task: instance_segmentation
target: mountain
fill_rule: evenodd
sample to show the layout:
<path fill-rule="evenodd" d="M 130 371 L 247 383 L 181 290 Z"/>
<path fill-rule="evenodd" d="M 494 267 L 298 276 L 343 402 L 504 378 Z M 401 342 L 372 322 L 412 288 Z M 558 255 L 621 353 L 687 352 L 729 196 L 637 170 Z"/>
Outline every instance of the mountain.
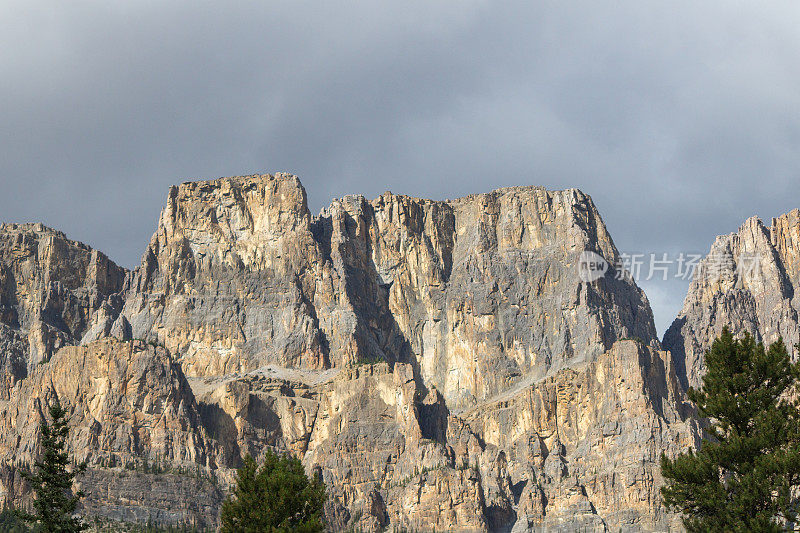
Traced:
<path fill-rule="evenodd" d="M 425 383 L 436 386 L 452 406 L 463 407 L 497 394 L 525 374 L 543 375 L 581 359 L 597 356 L 622 337 L 655 338 L 655 330 L 646 296 L 631 281 L 609 278 L 596 285 L 582 284 L 576 274 L 576 258 L 586 248 L 617 262 L 617 252 L 590 198 L 575 190 L 551 192 L 536 188 L 506 189 L 445 203 L 387 194 L 370 203 L 358 195 L 335 201 L 316 218 L 309 213 L 303 188 L 296 177 L 282 174 L 273 176 L 251 176 L 184 184 L 171 190 L 158 227 L 140 266 L 129 279 L 121 320 L 131 325 L 133 337 L 158 340 L 179 357 L 187 376 L 200 377 L 255 370 L 267 364 L 318 370 L 377 360 L 410 362 Z"/>
<path fill-rule="evenodd" d="M 10 392 L 0 400 L 1 428 L 0 500 L 18 501 L 28 496 L 17 471 L 35 455 L 36 426 L 46 402 L 56 394 L 71 412 L 73 453 L 90 465 L 84 484 L 87 512 L 113 519 L 213 525 L 226 487 L 245 452 L 257 457 L 268 447 L 298 455 L 311 474 L 322 475 L 330 494 L 325 513 L 331 528 L 485 531 L 572 530 L 663 530 L 679 524 L 659 503 L 659 454 L 673 454 L 697 444 L 698 429 L 691 420 L 680 377 L 685 373 L 659 345 L 648 300 L 631 279 L 614 269 L 620 257 L 590 197 L 577 190 L 551 191 L 536 187 L 514 187 L 450 201 L 432 201 L 387 193 L 372 201 L 349 195 L 312 216 L 300 181 L 287 173 L 226 178 L 173 186 L 139 268 L 125 272 L 99 253 L 46 228 L 5 225 L 0 230 L 0 282 L 3 288 L 0 369 Z M 607 275 L 586 283 L 579 274 L 579 257 L 589 250 L 612 265 Z"/>
<path fill-rule="evenodd" d="M 782 337 L 789 351 L 796 357 L 795 345 L 800 341 L 800 329 L 798 325 L 798 312 L 800 305 L 800 211 L 796 209 L 772 220 L 771 226 L 767 227 L 756 217 L 750 218 L 734 233 L 717 237 L 708 254 L 701 262 L 691 284 L 681 312 L 665 334 L 663 344 L 674 355 L 680 378 L 684 384 L 698 387 L 705 369 L 704 353 L 726 325 L 735 336 L 748 332 L 758 340 L 769 344 Z"/>

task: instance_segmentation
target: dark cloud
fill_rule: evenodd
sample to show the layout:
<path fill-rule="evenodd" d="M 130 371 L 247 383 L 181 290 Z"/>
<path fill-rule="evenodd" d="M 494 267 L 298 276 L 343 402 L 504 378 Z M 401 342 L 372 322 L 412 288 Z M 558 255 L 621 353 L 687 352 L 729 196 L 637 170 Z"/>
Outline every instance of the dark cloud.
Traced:
<path fill-rule="evenodd" d="M 538 184 L 553 188 L 578 187 L 594 197 L 621 251 L 646 252 L 706 251 L 715 235 L 734 231 L 748 215 L 771 217 L 795 207 L 800 162 L 800 5 L 793 1 L 764 3 L 726 2 L 460 2 L 234 3 L 212 2 L 11 2 L 0 3 L 0 219 L 11 221 L 42 221 L 101 249 L 125 266 L 135 266 L 153 229 L 170 183 L 258 171 L 288 170 L 301 176 L 315 210 L 344 193 L 376 195 L 385 190 L 435 198 L 454 197 L 507 185 Z M 644 282 L 662 331 L 681 306 L 685 282 Z"/>

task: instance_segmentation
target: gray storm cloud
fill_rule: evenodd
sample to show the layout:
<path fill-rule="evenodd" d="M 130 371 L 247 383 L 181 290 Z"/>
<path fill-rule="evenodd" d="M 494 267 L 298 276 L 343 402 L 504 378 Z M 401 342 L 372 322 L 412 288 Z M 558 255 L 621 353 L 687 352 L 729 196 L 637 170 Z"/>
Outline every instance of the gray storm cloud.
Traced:
<path fill-rule="evenodd" d="M 434 198 L 453 197 L 509 185 L 541 185 L 551 188 L 578 187 L 592 195 L 620 249 L 635 252 L 707 251 L 715 234 L 733 232 L 748 215 L 767 219 L 797 206 L 800 130 L 800 7 L 797 2 L 456 2 L 238 3 L 236 2 L 5 2 L 0 5 L 0 186 L 0 218 L 5 221 L 42 221 L 100 249 L 125 266 L 136 265 L 153 229 L 170 183 L 260 171 L 289 171 L 300 175 L 315 211 L 337 196 L 356 192 L 372 197 L 386 190 Z M 686 282 L 644 281 L 661 332 L 680 309 Z"/>

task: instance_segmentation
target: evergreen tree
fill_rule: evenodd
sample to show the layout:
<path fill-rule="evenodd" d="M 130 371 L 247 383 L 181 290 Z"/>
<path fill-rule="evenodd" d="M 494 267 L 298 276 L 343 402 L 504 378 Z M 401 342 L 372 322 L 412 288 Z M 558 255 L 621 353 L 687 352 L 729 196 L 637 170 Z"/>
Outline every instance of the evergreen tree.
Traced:
<path fill-rule="evenodd" d="M 39 525 L 38 531 L 49 533 L 73 533 L 82 531 L 87 528 L 75 514 L 78 503 L 83 493 L 72 494 L 73 481 L 77 474 L 85 471 L 85 464 L 68 471 L 70 462 L 65 448 L 69 430 L 67 424 L 66 412 L 57 398 L 49 408 L 49 414 L 52 421 L 49 425 L 44 419 L 40 426 L 40 440 L 41 452 L 39 460 L 34 464 L 34 472 L 23 472 L 23 476 L 27 479 L 36 494 L 33 504 L 34 513 L 19 513 L 26 522 Z"/>
<path fill-rule="evenodd" d="M 260 469 L 249 455 L 245 457 L 243 466 L 238 470 L 235 488 L 232 495 L 224 502 L 221 513 L 222 533 L 315 533 L 324 531 L 322 512 L 326 496 L 324 484 L 317 479 L 309 480 L 299 460 L 288 455 L 277 455 L 268 449 L 263 463 Z"/>
<path fill-rule="evenodd" d="M 779 531 L 790 529 L 797 518 L 799 501 L 797 488 L 800 484 L 800 407 L 797 387 L 800 376 L 800 364 L 793 365 L 781 338 L 767 349 L 748 335 L 737 341 L 726 328 L 706 354 L 707 371 L 700 390 L 689 389 L 689 398 L 697 405 L 700 415 L 709 419 L 707 434 L 696 453 L 690 451 L 671 460 L 662 455 L 661 464 L 666 483 L 661 492 L 667 506 L 684 514 L 684 524 L 689 532 L 702 531 L 712 532 Z"/>

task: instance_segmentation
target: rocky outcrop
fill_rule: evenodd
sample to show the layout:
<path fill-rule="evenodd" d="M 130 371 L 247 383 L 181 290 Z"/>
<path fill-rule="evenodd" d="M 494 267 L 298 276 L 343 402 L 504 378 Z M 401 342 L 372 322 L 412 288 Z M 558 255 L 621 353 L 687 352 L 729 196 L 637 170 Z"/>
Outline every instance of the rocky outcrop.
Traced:
<path fill-rule="evenodd" d="M 309 471 L 321 475 L 328 490 L 327 514 L 333 529 L 362 528 L 376 531 L 391 525 L 395 528 L 483 531 L 487 528 L 480 474 L 466 462 L 457 464 L 453 451 L 447 441 L 448 411 L 440 395 L 434 391 L 425 395 L 415 379 L 411 365 L 378 363 L 361 365 L 340 371 L 302 372 L 273 368 L 224 379 L 194 379 L 192 385 L 198 395 L 202 416 L 212 435 L 228 446 L 227 457 L 234 459 L 247 452 L 258 458 L 267 446 L 292 453 L 302 458 Z"/>
<path fill-rule="evenodd" d="M 279 175 L 246 177 L 185 184 L 171 189 L 157 229 L 143 258 L 142 265 L 130 278 L 126 287 L 127 299 L 121 320 L 129 321 L 133 337 L 161 342 L 173 353 L 180 355 L 183 368 L 191 376 L 223 375 L 257 368 L 270 362 L 289 367 L 322 368 L 331 366 L 328 341 L 320 327 L 314 302 L 339 300 L 339 281 L 321 259 L 321 250 L 314 238 L 304 190 L 295 176 Z M 347 339 L 346 331 L 335 338 Z M 339 357 L 348 358 L 346 348 Z"/>
<path fill-rule="evenodd" d="M 0 500 L 25 493 L 15 467 L 36 454 L 36 427 L 47 400 L 56 395 L 70 407 L 73 453 L 89 462 L 87 512 L 118 519 L 213 525 L 224 486 L 245 453 L 260 457 L 268 447 L 300 456 L 309 473 L 323 477 L 329 494 L 325 514 L 332 529 L 493 531 L 560 530 L 662 530 L 677 523 L 660 505 L 658 458 L 694 445 L 697 429 L 686 422 L 685 400 L 670 359 L 659 348 L 647 298 L 629 277 L 613 269 L 595 281 L 582 281 L 577 264 L 582 253 L 590 250 L 612 265 L 620 264 L 618 253 L 591 199 L 580 191 L 517 187 L 450 201 L 431 201 L 387 193 L 371 202 L 357 195 L 339 199 L 312 217 L 298 178 L 285 174 L 225 178 L 173 187 L 140 267 L 127 275 L 119 268 L 105 285 L 90 275 L 79 277 L 92 295 L 63 344 L 30 367 L 26 327 L 3 320 L 0 368 L 14 387 L 7 401 L 0 401 L 0 454 L 9 458 L 0 469 Z M 2 256 L 2 272 L 24 270 L 18 255 Z"/>
<path fill-rule="evenodd" d="M 200 426 L 193 394 L 178 365 L 174 363 L 163 348 L 137 341 L 122 342 L 109 338 L 83 346 L 69 346 L 58 351 L 48 363 L 38 365 L 30 376 L 22 382 L 11 400 L 4 405 L 0 422 L 0 451 L 7 453 L 15 452 L 17 458 L 29 461 L 34 458 L 36 438 L 42 416 L 51 400 L 56 397 L 65 405 L 69 405 L 69 417 L 76 430 L 70 433 L 77 460 L 93 465 L 133 468 L 144 459 L 154 462 L 161 460 L 180 466 L 214 466 L 213 446 L 205 440 L 204 432 Z"/>
<path fill-rule="evenodd" d="M 111 296 L 121 290 L 126 271 L 117 266 L 103 254 L 84 245 L 70 240 L 62 233 L 38 224 L 0 224 L 0 400 L 8 399 L 11 388 L 28 374 L 38 363 L 48 360 L 60 347 L 78 343 L 96 320 L 115 301 Z"/>
<path fill-rule="evenodd" d="M 412 365 L 379 363 L 326 372 L 267 370 L 226 379 L 192 379 L 204 419 L 214 437 L 229 444 L 228 458 L 250 453 L 257 456 L 268 446 L 301 456 L 309 472 L 320 472 L 329 490 L 328 517 L 336 531 L 353 527 L 375 530 L 391 525 L 394 529 L 459 531 L 538 530 L 636 530 L 659 531 L 680 526 L 677 516 L 664 512 L 659 498 L 661 452 L 673 454 L 696 445 L 698 428 L 685 420 L 688 408 L 668 354 L 632 340 L 620 342 L 593 360 L 558 372 L 547 378 L 529 381 L 463 412 L 451 412 L 437 389 L 426 392 L 414 378 Z"/>
<path fill-rule="evenodd" d="M 591 284 L 582 283 L 578 274 L 578 258 L 584 250 L 594 251 L 613 264 L 619 264 L 618 253 L 590 198 L 576 190 L 550 192 L 537 187 L 505 189 L 448 202 L 436 202 L 386 194 L 371 203 L 358 196 L 336 202 L 321 214 L 320 221 L 331 228 L 331 255 L 337 270 L 348 273 L 350 302 L 368 333 L 358 337 L 367 357 L 408 362 L 416 367 L 425 384 L 436 386 L 453 409 L 470 406 L 514 385 L 526 376 L 542 377 L 557 370 L 597 356 L 622 337 L 655 338 L 652 314 L 645 296 L 627 277 L 611 274 Z"/>
<path fill-rule="evenodd" d="M 483 456 L 490 450 L 497 459 L 482 468 L 484 480 L 495 472 L 502 472 L 503 478 L 497 487 L 511 487 L 504 502 L 499 489 L 496 506 L 513 508 L 517 518 L 517 530 L 652 530 L 671 530 L 679 526 L 677 517 L 664 512 L 657 489 L 662 483 L 659 463 L 661 452 L 671 455 L 696 445 L 697 428 L 686 420 L 688 406 L 667 353 L 632 340 L 618 342 L 608 351 L 580 367 L 567 369 L 467 412 L 462 416 L 484 444 Z"/>
<path fill-rule="evenodd" d="M 141 267 L 128 281 L 126 305 L 120 319 L 130 323 L 133 337 L 160 341 L 179 357 L 188 376 L 205 377 L 250 371 L 271 363 L 292 368 L 323 369 L 379 360 L 412 364 L 425 383 L 437 386 L 451 406 L 465 406 L 487 398 L 532 372 L 539 376 L 602 353 L 621 337 L 656 338 L 652 317 L 645 295 L 626 277 L 610 275 L 592 284 L 582 283 L 577 272 L 577 260 L 583 250 L 595 251 L 611 263 L 618 264 L 618 254 L 590 198 L 576 190 L 553 192 L 531 187 L 506 189 L 445 203 L 386 194 L 371 203 L 358 196 L 336 201 L 315 218 L 308 212 L 305 193 L 296 177 L 280 174 L 189 183 L 173 188 Z"/>
<path fill-rule="evenodd" d="M 691 284 L 681 312 L 666 333 L 663 341 L 664 347 L 673 353 L 681 378 L 686 385 L 698 387 L 705 370 L 704 353 L 726 325 L 736 335 L 748 332 L 758 340 L 770 344 L 782 336 L 789 350 L 795 352 L 794 345 L 800 342 L 800 329 L 798 325 L 800 275 L 800 211 L 795 210 L 772 220 L 772 226 L 767 227 L 756 217 L 750 218 L 734 233 L 718 237 L 713 244 L 709 253 L 701 262 Z"/>
<path fill-rule="evenodd" d="M 68 411 L 71 426 L 69 447 L 76 462 L 86 462 L 90 472 L 80 480 L 87 493 L 87 507 L 92 510 L 115 509 L 115 515 L 124 519 L 128 513 L 144 519 L 175 515 L 175 522 L 214 523 L 215 512 L 206 518 L 201 507 L 193 509 L 191 501 L 177 502 L 181 487 L 204 486 L 217 500 L 203 503 L 217 509 L 222 497 L 209 472 L 216 468 L 217 445 L 209 439 L 200 423 L 193 394 L 181 371 L 163 348 L 136 341 L 122 342 L 109 338 L 83 346 L 62 347 L 48 362 L 37 365 L 31 374 L 14 390 L 10 401 L 0 404 L 0 456 L 13 459 L 7 466 L 32 464 L 38 454 L 39 423 L 56 396 Z M 150 490 L 150 484 L 167 493 L 169 484 L 177 491 L 173 498 L 159 499 Z M 104 488 L 123 485 L 122 477 L 137 482 L 140 488 L 115 491 Z M 0 487 L 0 496 L 11 494 L 11 487 Z M 165 481 L 156 474 L 171 474 Z"/>
<path fill-rule="evenodd" d="M 344 371 L 332 382 L 318 389 L 319 405 L 317 418 L 304 461 L 311 468 L 320 467 L 327 486 L 331 487 L 329 505 L 332 516 L 349 516 L 350 520 L 342 525 L 353 525 L 375 530 L 389 526 L 419 529 L 458 530 L 483 530 L 486 526 L 482 488 L 478 474 L 466 464 L 456 465 L 451 448 L 446 442 L 447 410 L 440 396 L 434 392 L 425 398 L 409 364 L 395 364 L 393 370 L 383 363 Z"/>

